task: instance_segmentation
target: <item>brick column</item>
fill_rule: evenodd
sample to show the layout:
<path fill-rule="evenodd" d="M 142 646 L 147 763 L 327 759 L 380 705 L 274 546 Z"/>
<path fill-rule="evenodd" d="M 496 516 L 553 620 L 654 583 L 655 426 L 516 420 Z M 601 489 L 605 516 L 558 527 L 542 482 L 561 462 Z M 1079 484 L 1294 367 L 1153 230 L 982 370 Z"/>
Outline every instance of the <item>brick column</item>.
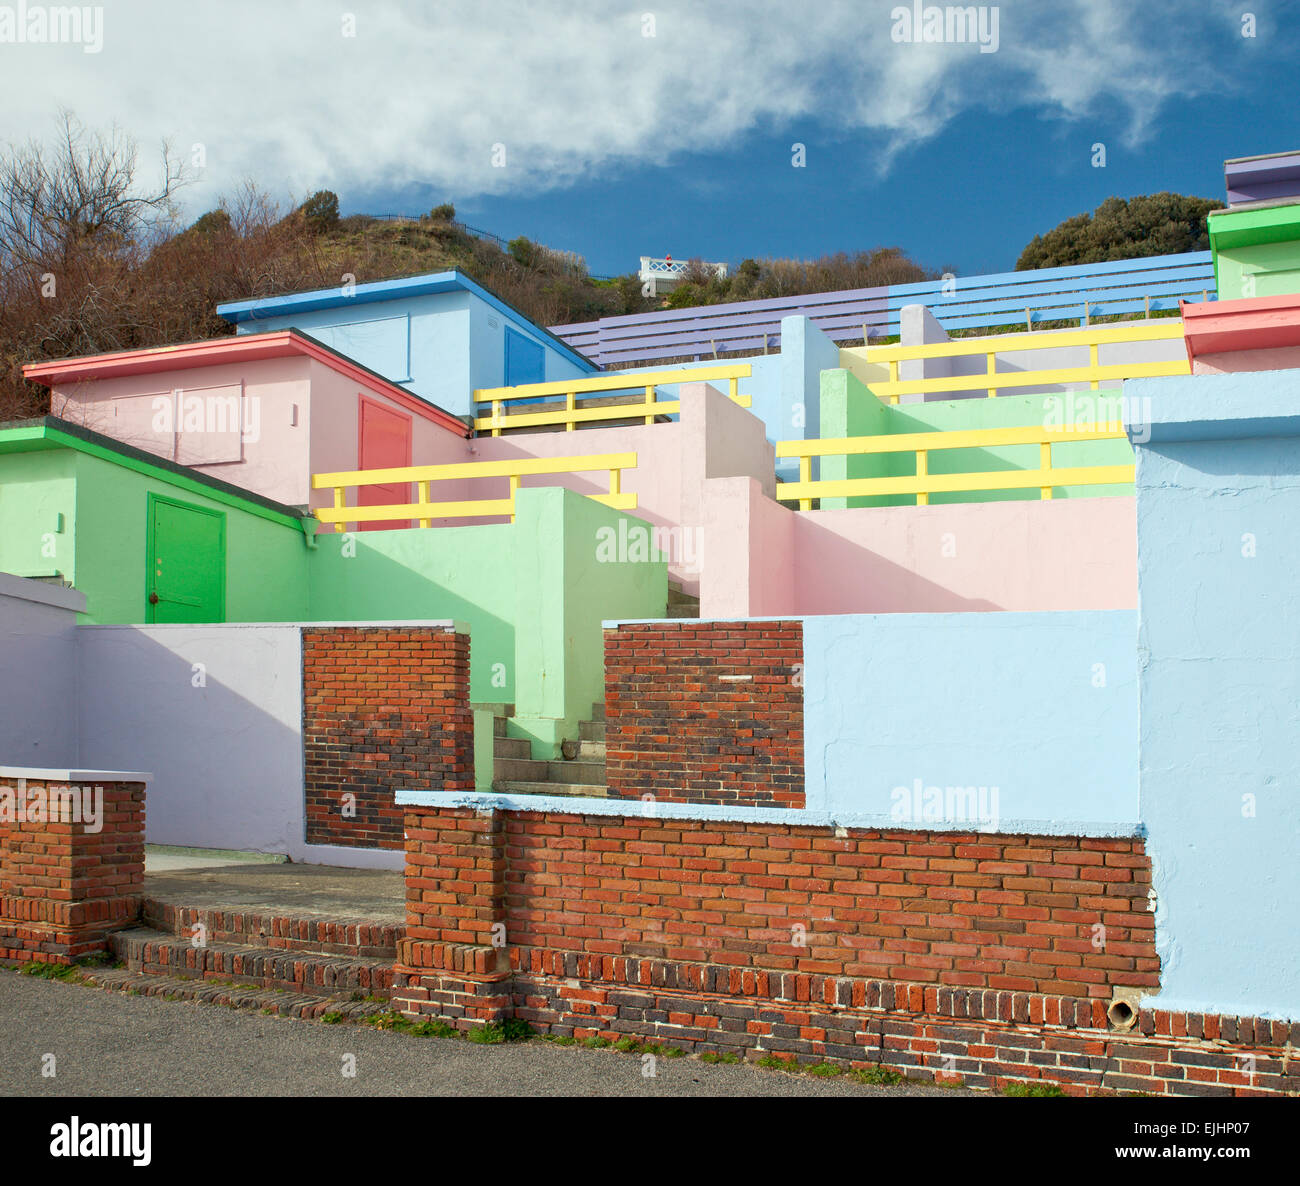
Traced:
<path fill-rule="evenodd" d="M 510 964 L 505 931 L 506 831 L 500 812 L 419 807 L 405 814 L 407 933 L 398 946 L 394 1006 L 410 1016 L 429 1014 L 468 1024 L 510 1016 Z"/>
<path fill-rule="evenodd" d="M 403 812 L 394 801 L 394 790 L 473 791 L 473 716 L 469 706 L 470 638 L 449 626 L 391 626 L 371 627 L 309 627 L 302 630 L 303 698 L 306 840 L 314 844 L 401 849 Z"/>
<path fill-rule="evenodd" d="M 64 964 L 105 948 L 107 934 L 133 922 L 138 912 L 144 869 L 145 775 L 116 772 L 49 771 L 0 768 L 0 957 Z"/>
<path fill-rule="evenodd" d="M 803 658 L 802 624 L 798 621 L 715 622 L 682 620 L 622 625 L 605 631 L 607 792 L 610 799 L 634 799 L 649 795 L 658 801 L 713 805 L 801 808 L 805 805 L 802 681 L 798 677 Z"/>

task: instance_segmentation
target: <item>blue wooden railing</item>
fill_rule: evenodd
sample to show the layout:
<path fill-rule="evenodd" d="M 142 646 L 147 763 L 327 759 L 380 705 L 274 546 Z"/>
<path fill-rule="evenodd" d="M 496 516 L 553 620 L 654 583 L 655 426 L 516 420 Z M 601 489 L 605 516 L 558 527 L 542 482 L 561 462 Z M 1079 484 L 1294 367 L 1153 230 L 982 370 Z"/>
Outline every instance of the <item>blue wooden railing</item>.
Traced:
<path fill-rule="evenodd" d="M 730 352 L 761 353 L 779 348 L 782 316 L 805 315 L 835 342 L 861 346 L 865 339 L 899 334 L 899 313 L 904 305 L 925 304 L 947 330 L 1039 325 L 1057 320 L 1084 323 L 1101 316 L 1139 316 L 1178 308 L 1179 300 L 1200 301 L 1215 298 L 1215 280 L 1210 252 L 1197 252 L 1086 265 L 928 281 L 920 283 L 796 296 L 605 318 L 592 322 L 551 327 L 552 332 L 602 366 L 646 364 L 669 359 L 708 358 Z"/>

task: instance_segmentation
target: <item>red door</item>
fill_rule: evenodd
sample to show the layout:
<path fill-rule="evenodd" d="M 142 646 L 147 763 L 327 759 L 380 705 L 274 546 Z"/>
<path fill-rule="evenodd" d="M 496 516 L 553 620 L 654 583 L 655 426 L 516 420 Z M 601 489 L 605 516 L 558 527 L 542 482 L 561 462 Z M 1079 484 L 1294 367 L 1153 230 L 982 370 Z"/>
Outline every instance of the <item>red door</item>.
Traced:
<path fill-rule="evenodd" d="M 410 417 L 364 396 L 359 396 L 358 468 L 362 470 L 384 469 L 410 466 L 412 454 L 412 421 Z M 360 487 L 358 493 L 358 506 L 374 506 L 410 503 L 411 487 L 408 482 Z M 360 531 L 410 527 L 410 520 L 386 520 L 359 524 Z"/>

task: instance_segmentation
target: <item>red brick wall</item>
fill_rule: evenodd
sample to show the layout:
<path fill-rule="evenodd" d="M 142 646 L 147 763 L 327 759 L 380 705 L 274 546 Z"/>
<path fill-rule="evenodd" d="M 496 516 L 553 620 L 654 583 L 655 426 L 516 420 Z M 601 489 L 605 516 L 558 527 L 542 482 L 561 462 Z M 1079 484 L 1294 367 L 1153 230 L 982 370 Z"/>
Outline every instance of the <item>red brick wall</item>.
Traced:
<path fill-rule="evenodd" d="M 714 623 L 683 620 L 621 626 L 605 631 L 607 783 L 610 798 L 640 798 L 648 794 L 661 801 L 796 808 L 804 807 L 803 690 L 797 667 L 803 662 L 801 622 Z"/>
<path fill-rule="evenodd" d="M 469 700 L 469 637 L 444 627 L 402 627 L 308 627 L 302 630 L 306 837 L 309 843 L 396 849 L 402 848 L 402 811 L 394 802 L 394 789 L 473 790 L 473 726 Z M 355 815 L 345 815 L 345 795 L 355 796 Z"/>
<path fill-rule="evenodd" d="M 64 811 L 50 811 L 50 788 L 66 789 L 67 784 L 33 780 L 6 779 L 3 784 L 16 796 L 22 796 L 25 808 L 0 825 L 0 957 L 63 963 L 104 948 L 107 933 L 135 919 L 143 881 L 145 788 L 142 783 L 94 783 L 89 786 L 92 795 L 103 790 L 97 831 L 89 831 L 84 817 L 76 822 Z M 44 796 L 40 815 L 34 808 L 34 795 Z M 17 798 L 6 796 L 9 807 L 17 808 Z"/>
<path fill-rule="evenodd" d="M 848 830 L 845 836 L 809 826 L 511 812 L 506 821 L 506 917 L 510 946 L 547 948 L 971 987 L 1110 998 L 1112 985 L 1158 987 L 1159 962 L 1154 947 L 1154 916 L 1147 907 L 1151 865 L 1140 840 Z M 1094 946 L 1094 926 L 1104 925 L 1104 946 Z"/>

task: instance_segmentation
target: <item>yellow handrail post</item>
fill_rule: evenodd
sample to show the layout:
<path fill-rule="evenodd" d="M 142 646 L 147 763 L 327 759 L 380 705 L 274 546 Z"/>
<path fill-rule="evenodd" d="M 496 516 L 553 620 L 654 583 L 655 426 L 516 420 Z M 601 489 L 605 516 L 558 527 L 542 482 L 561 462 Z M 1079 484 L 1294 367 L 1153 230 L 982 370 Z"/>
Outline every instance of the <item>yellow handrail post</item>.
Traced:
<path fill-rule="evenodd" d="M 1051 451 L 1051 442 L 1045 441 L 1040 444 L 1040 469 L 1047 473 L 1052 468 Z M 1053 488 L 1050 484 L 1040 488 L 1041 498 L 1049 501 L 1053 496 Z"/>
<path fill-rule="evenodd" d="M 799 467 L 800 483 L 811 483 L 811 466 L 812 460 L 811 456 L 801 456 L 799 460 Z M 800 503 L 800 511 L 810 511 L 812 507 L 812 498 L 801 498 Z"/>
<path fill-rule="evenodd" d="M 890 359 L 888 363 L 889 369 L 889 381 L 891 385 L 897 384 L 899 380 L 899 365 L 897 359 Z M 891 404 L 899 404 L 899 394 L 891 390 L 890 399 Z"/>
<path fill-rule="evenodd" d="M 576 392 L 570 392 L 566 394 L 566 411 L 568 415 L 566 422 L 566 431 L 575 431 L 576 423 L 572 415 L 576 408 Z"/>
<path fill-rule="evenodd" d="M 1094 341 L 1089 344 L 1089 364 L 1090 368 L 1094 373 L 1099 366 L 1099 347 L 1098 343 Z M 1090 389 L 1095 390 L 1099 390 L 1099 381 L 1094 377 L 1090 382 Z"/>
<path fill-rule="evenodd" d="M 655 401 L 655 386 L 651 384 L 646 386 L 645 391 L 645 404 L 648 409 L 653 408 Z M 648 426 L 653 425 L 655 417 L 652 411 L 645 416 L 644 423 Z"/>
<path fill-rule="evenodd" d="M 987 375 L 992 376 L 996 374 L 996 350 L 991 350 L 987 352 Z M 997 390 L 990 381 L 987 395 L 991 398 L 997 396 Z"/>
<path fill-rule="evenodd" d="M 345 487 L 339 486 L 334 487 L 334 507 L 336 511 L 342 511 L 345 507 Z M 335 533 L 346 533 L 346 523 L 340 519 L 335 525 Z"/>
<path fill-rule="evenodd" d="M 498 399 L 493 401 L 492 424 L 491 436 L 498 437 L 501 435 L 502 407 L 502 401 Z"/>
<path fill-rule="evenodd" d="M 423 505 L 429 503 L 430 499 L 430 481 L 422 481 L 417 483 L 417 496 L 419 504 Z M 422 528 L 427 528 L 431 526 L 431 520 L 427 518 L 421 518 L 418 525 Z"/>
<path fill-rule="evenodd" d="M 609 472 L 609 494 L 616 495 L 621 493 L 621 469 L 617 468 L 611 468 Z"/>
<path fill-rule="evenodd" d="M 516 515 L 515 510 L 515 504 L 517 492 L 520 487 L 521 477 L 515 473 L 509 476 L 509 494 L 510 510 L 509 515 L 511 524 L 515 522 Z"/>
<path fill-rule="evenodd" d="M 915 454 L 916 460 L 916 476 L 918 480 L 928 476 L 928 450 L 918 449 Z M 929 492 L 921 489 L 916 495 L 916 505 L 921 506 L 928 505 Z"/>
<path fill-rule="evenodd" d="M 734 376 L 729 379 L 729 386 L 728 393 L 730 398 L 734 401 L 738 398 L 739 392 L 738 390 L 739 378 Z M 765 354 L 766 352 L 766 334 L 765 336 Z"/>

